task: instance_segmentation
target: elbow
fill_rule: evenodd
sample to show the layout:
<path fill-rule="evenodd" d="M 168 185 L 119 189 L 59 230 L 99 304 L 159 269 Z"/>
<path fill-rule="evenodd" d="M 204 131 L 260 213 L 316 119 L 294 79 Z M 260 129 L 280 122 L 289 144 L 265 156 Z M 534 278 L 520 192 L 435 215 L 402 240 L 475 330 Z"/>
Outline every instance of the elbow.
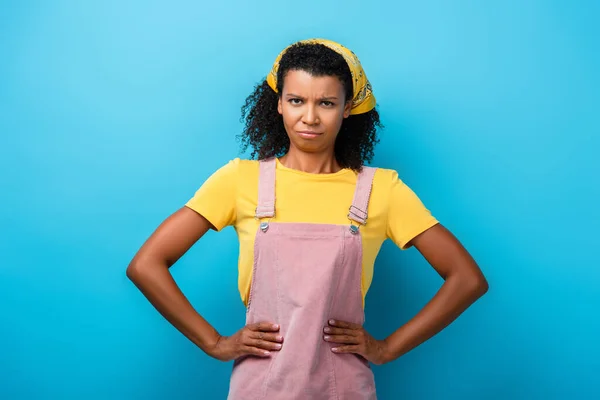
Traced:
<path fill-rule="evenodd" d="M 158 269 L 164 268 L 168 271 L 169 265 L 166 261 L 149 256 L 144 255 L 142 256 L 136 256 L 129 264 L 126 269 L 126 274 L 127 278 L 137 285 L 144 280 L 148 279 L 152 276 L 155 275 Z"/>
<path fill-rule="evenodd" d="M 126 270 L 126 275 L 129 280 L 135 283 L 138 282 L 145 273 L 145 269 L 142 265 L 146 264 L 137 259 L 135 257 L 129 264 Z"/>
<path fill-rule="evenodd" d="M 136 263 L 132 261 L 128 266 L 126 269 L 126 275 L 128 279 L 134 282 L 139 274 L 139 267 Z"/>
<path fill-rule="evenodd" d="M 461 293 L 461 296 L 470 301 L 473 302 L 486 294 L 489 289 L 489 284 L 484 276 L 481 273 L 461 272 L 448 277 L 447 282 L 452 282 L 457 291 Z"/>
<path fill-rule="evenodd" d="M 466 285 L 468 293 L 476 299 L 481 297 L 486 294 L 489 289 L 489 284 L 486 278 L 481 274 L 477 274 L 479 275 L 469 277 L 466 281 L 467 281 Z"/>

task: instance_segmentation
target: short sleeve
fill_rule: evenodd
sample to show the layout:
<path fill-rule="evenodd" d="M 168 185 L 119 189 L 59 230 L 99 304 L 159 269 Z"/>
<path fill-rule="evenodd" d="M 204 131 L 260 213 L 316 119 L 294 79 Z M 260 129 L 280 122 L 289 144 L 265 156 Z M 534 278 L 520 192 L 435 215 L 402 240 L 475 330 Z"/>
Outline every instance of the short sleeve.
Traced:
<path fill-rule="evenodd" d="M 438 223 L 438 221 L 424 205 L 417 195 L 403 182 L 398 178 L 398 174 L 394 171 L 391 185 L 387 229 L 387 237 L 393 241 L 400 249 L 405 250 L 410 247 L 408 244 L 414 238 L 420 234 Z"/>
<path fill-rule="evenodd" d="M 236 220 L 236 206 L 237 186 L 239 159 L 231 161 L 212 174 L 202 185 L 185 205 L 189 208 L 197 212 L 205 218 L 219 231 L 225 227 L 234 224 Z"/>

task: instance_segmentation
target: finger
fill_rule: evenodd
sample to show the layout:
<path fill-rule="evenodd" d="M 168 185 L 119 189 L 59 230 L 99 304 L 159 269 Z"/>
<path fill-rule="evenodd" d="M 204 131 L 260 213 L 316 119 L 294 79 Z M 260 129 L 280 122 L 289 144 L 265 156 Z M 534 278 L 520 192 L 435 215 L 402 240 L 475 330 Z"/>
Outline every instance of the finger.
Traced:
<path fill-rule="evenodd" d="M 341 328 L 329 327 L 325 327 L 324 330 L 325 334 L 340 335 L 359 336 L 360 334 L 360 330 Z"/>
<path fill-rule="evenodd" d="M 253 347 L 259 348 L 265 350 L 277 351 L 281 349 L 282 345 L 281 343 L 277 343 L 258 339 L 248 339 L 244 344 L 248 346 Z"/>
<path fill-rule="evenodd" d="M 247 328 L 253 331 L 275 332 L 279 331 L 279 325 L 267 322 L 258 322 L 260 323 L 251 324 L 247 326 Z"/>
<path fill-rule="evenodd" d="M 335 353 L 343 354 L 344 353 L 349 353 L 360 354 L 360 346 L 354 345 L 345 345 L 341 346 L 338 346 L 331 349 Z"/>
<path fill-rule="evenodd" d="M 350 329 L 361 329 L 362 327 L 361 325 L 339 320 L 332 319 L 328 321 L 330 326 L 336 327 Z"/>
<path fill-rule="evenodd" d="M 283 338 L 280 334 L 272 333 L 251 331 L 249 334 L 249 338 L 263 340 L 273 342 L 279 342 L 279 343 L 283 342 Z"/>
<path fill-rule="evenodd" d="M 266 350 L 250 346 L 245 346 L 241 349 L 243 350 L 244 354 L 252 355 L 260 357 L 268 357 L 272 354 L 267 350 Z"/>
<path fill-rule="evenodd" d="M 360 342 L 359 338 L 355 336 L 341 335 L 324 335 L 324 340 L 332 343 L 345 344 L 359 344 Z"/>

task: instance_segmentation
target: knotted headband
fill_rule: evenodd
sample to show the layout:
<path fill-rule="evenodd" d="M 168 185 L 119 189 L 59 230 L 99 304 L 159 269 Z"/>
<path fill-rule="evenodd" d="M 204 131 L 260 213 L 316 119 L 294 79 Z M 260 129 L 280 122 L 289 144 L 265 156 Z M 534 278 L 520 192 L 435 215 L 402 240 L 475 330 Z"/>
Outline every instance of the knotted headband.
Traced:
<path fill-rule="evenodd" d="M 353 97 L 352 102 L 351 115 L 366 113 L 374 108 L 376 104 L 371 85 L 367 78 L 358 58 L 352 51 L 340 44 L 326 39 L 309 39 L 295 43 L 298 44 L 320 44 L 329 48 L 342 56 L 346 62 L 351 72 L 353 84 Z M 277 93 L 277 74 L 280 61 L 283 55 L 292 45 L 290 45 L 280 53 L 276 59 L 270 72 L 267 76 L 267 82 L 272 89 Z"/>

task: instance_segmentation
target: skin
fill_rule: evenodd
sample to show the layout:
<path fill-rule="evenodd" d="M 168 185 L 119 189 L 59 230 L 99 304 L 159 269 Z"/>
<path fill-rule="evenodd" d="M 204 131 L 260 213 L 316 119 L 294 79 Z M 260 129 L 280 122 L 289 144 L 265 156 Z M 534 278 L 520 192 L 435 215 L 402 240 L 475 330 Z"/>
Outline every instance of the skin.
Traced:
<path fill-rule="evenodd" d="M 202 216 L 190 209 L 183 207 L 164 220 L 137 252 L 127 269 L 127 275 L 158 311 L 178 330 L 210 356 L 225 362 L 247 355 L 266 357 L 285 346 L 276 321 L 265 321 L 244 327 L 232 336 L 222 336 L 196 311 L 176 284 L 169 271 L 170 267 L 213 226 Z M 435 335 L 452 322 L 488 290 L 488 284 L 476 262 L 448 229 L 438 224 L 414 238 L 411 243 L 423 256 L 445 281 L 434 297 L 409 321 L 383 340 L 374 339 L 362 326 L 343 321 L 330 321 L 323 329 L 323 340 L 337 345 L 331 350 L 335 353 L 356 353 L 375 364 L 383 364 L 396 359 Z M 350 115 L 351 101 L 345 101 L 344 89 L 339 79 L 331 76 L 315 77 L 304 71 L 289 71 L 286 76 L 278 107 L 290 140 L 290 151 L 279 160 L 287 167 L 311 173 L 334 173 L 341 169 L 334 156 L 334 144 L 343 119 Z M 301 131 L 317 132 L 315 136 L 302 136 Z"/>
<path fill-rule="evenodd" d="M 281 158 L 280 162 L 287 167 L 311 173 L 334 173 L 341 169 L 334 156 L 334 145 L 342 123 L 350 114 L 352 102 L 347 100 L 343 86 L 338 78 L 330 76 L 315 77 L 304 71 L 291 70 L 285 75 L 283 90 L 278 103 L 278 111 L 283 117 L 284 125 L 290 141 L 290 151 Z M 311 131 L 320 133 L 317 137 L 311 138 L 302 137 L 298 132 Z"/>
<path fill-rule="evenodd" d="M 358 353 L 375 364 L 380 365 L 394 360 L 416 347 L 439 332 L 453 321 L 488 290 L 488 283 L 474 260 L 453 234 L 440 224 L 438 224 L 414 238 L 411 242 L 444 280 L 443 285 L 429 302 L 409 321 L 384 340 L 376 340 L 361 326 L 341 321 L 329 321 L 329 326 L 324 328 L 324 340 L 341 345 L 332 350 L 337 353 Z"/>

